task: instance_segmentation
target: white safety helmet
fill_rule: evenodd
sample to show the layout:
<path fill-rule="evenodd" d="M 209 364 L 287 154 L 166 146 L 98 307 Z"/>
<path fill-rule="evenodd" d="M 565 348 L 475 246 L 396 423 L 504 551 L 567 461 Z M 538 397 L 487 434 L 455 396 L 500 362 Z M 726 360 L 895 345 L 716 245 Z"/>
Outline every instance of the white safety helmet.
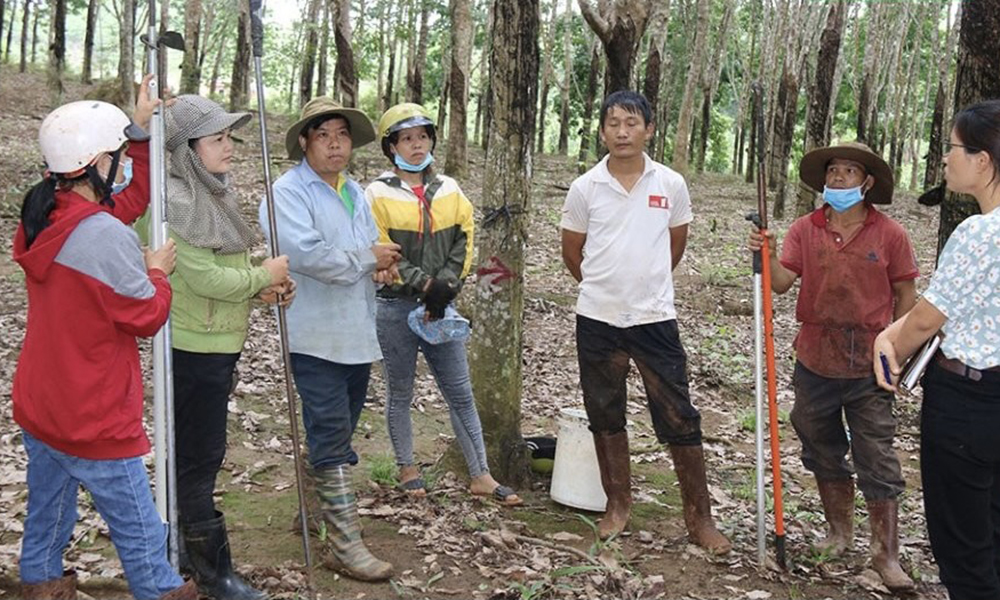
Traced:
<path fill-rule="evenodd" d="M 68 103 L 57 108 L 47 115 L 39 130 L 39 142 L 43 156 L 50 172 L 61 174 L 73 174 L 81 172 L 103 153 L 114 153 L 127 141 L 142 141 L 150 139 L 148 134 L 141 128 L 133 124 L 127 115 L 116 106 L 102 101 L 87 100 Z"/>

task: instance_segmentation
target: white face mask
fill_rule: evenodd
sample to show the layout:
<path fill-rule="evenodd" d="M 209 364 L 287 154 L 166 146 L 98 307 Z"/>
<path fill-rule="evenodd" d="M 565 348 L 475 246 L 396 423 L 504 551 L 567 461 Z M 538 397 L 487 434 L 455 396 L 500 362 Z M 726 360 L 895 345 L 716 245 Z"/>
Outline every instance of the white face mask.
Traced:
<path fill-rule="evenodd" d="M 124 174 L 123 181 L 119 183 L 117 182 L 112 183 L 111 190 L 111 194 L 115 195 L 119 194 L 127 188 L 131 182 L 133 177 L 133 162 L 131 158 L 126 158 L 122 163 Z"/>

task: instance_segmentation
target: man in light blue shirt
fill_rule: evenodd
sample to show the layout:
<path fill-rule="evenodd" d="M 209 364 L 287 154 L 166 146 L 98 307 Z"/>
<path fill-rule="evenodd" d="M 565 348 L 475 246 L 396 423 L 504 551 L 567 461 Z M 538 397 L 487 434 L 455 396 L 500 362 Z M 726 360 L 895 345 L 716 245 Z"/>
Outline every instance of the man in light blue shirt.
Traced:
<path fill-rule="evenodd" d="M 328 97 L 316 97 L 303 107 L 301 118 L 286 133 L 286 148 L 291 159 L 301 161 L 273 183 L 278 241 L 282 252 L 288 255 L 290 272 L 297 284 L 296 301 L 288 308 L 287 317 L 292 371 L 301 400 L 311 468 L 315 476 L 322 515 L 330 532 L 326 542 L 333 567 L 354 578 L 371 582 L 390 578 L 393 566 L 372 556 L 364 544 L 348 467 L 359 462 L 350 442 L 365 401 L 372 362 L 382 359 L 375 328 L 375 284 L 394 281 L 400 253 L 398 244 L 378 244 L 378 232 L 360 186 L 344 175 L 353 150 L 376 139 L 371 121 L 361 111 L 341 107 Z M 266 203 L 262 202 L 259 211 L 261 225 L 270 240 Z"/>

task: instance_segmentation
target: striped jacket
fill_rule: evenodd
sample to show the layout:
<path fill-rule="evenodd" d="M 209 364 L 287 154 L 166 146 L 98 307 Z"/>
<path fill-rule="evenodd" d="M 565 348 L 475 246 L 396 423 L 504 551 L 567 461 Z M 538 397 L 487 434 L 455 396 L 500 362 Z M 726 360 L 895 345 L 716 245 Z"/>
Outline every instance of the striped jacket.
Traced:
<path fill-rule="evenodd" d="M 370 204 L 382 243 L 394 242 L 401 246 L 402 259 L 399 264 L 400 279 L 393 285 L 383 287 L 379 292 L 379 296 L 418 299 L 429 279 L 436 278 L 460 284 L 469 273 L 472 264 L 474 227 L 473 206 L 454 179 L 440 174 L 430 174 L 424 187 L 427 204 L 422 203 L 412 189 L 390 170 L 382 174 L 366 188 L 365 195 Z"/>

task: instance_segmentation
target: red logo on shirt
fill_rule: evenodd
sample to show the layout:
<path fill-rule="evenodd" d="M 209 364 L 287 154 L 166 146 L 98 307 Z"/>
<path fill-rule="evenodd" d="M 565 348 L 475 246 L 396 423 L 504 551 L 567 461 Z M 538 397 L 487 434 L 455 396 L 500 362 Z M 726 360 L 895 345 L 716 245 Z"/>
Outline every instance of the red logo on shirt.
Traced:
<path fill-rule="evenodd" d="M 648 206 L 652 208 L 669 209 L 669 201 L 666 196 L 650 195 L 648 198 Z"/>

